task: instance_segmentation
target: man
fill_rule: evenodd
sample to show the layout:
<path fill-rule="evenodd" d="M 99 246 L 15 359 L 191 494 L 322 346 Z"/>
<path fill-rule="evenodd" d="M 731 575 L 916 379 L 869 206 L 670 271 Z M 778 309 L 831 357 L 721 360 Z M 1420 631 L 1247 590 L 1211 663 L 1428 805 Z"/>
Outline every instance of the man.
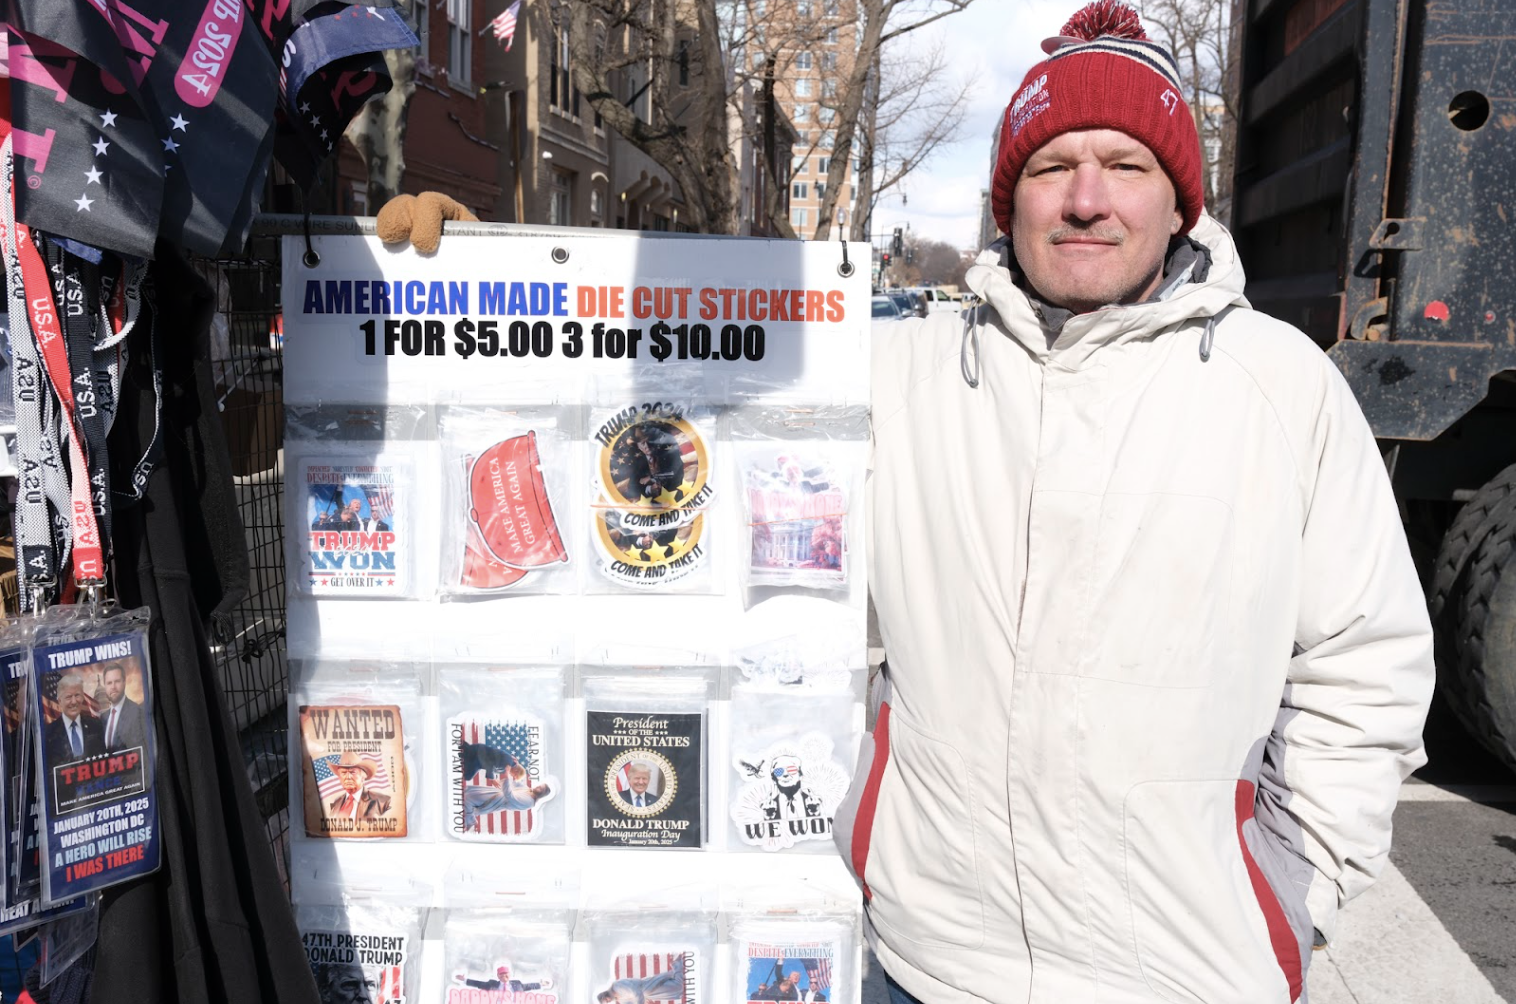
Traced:
<path fill-rule="evenodd" d="M 675 502 L 683 500 L 684 461 L 674 437 L 660 429 L 650 429 L 644 425 L 637 425 L 630 434 L 634 449 L 631 459 L 631 479 L 635 486 L 634 495 L 653 500 L 665 491 L 673 492 Z"/>
<path fill-rule="evenodd" d="M 367 790 L 366 786 L 375 774 L 375 765 L 349 749 L 330 767 L 344 790 L 328 803 L 328 817 L 370 818 L 385 815 L 390 809 L 390 795 Z"/>
<path fill-rule="evenodd" d="M 488 780 L 483 785 L 467 785 L 464 789 L 464 830 L 472 829 L 480 816 L 503 811 L 525 811 L 535 808 L 539 801 L 551 794 L 551 787 L 545 783 L 531 785 L 523 770 L 515 768 L 519 773 L 513 774 L 508 772 L 500 777 Z"/>
<path fill-rule="evenodd" d="M 630 978 L 617 980 L 609 987 L 598 994 L 596 999 L 599 1004 L 648 1004 L 660 1001 L 683 1001 L 685 997 L 684 973 L 686 964 L 685 955 L 679 954 L 671 968 L 650 977 L 638 979 Z"/>
<path fill-rule="evenodd" d="M 770 773 L 774 786 L 773 794 L 763 803 L 765 820 L 788 820 L 820 817 L 823 812 L 822 800 L 804 786 L 802 765 L 799 757 L 787 754 L 782 754 L 774 757 L 770 767 Z"/>
<path fill-rule="evenodd" d="M 325 963 L 315 966 L 320 1004 L 372 1004 L 374 982 L 366 976 L 360 965 L 348 963 Z"/>
<path fill-rule="evenodd" d="M 799 981 L 800 975 L 798 971 L 793 971 L 784 975 L 770 990 L 771 999 L 777 1001 L 798 1001 L 802 999 L 799 987 Z"/>
<path fill-rule="evenodd" d="M 105 749 L 110 752 L 141 747 L 145 748 L 147 731 L 146 716 L 142 707 L 125 695 L 126 666 L 118 660 L 106 664 L 102 676 L 107 706 L 101 717 L 104 724 L 103 740 Z"/>
<path fill-rule="evenodd" d="M 636 808 L 651 807 L 657 800 L 657 794 L 648 792 L 652 770 L 651 765 L 641 761 L 633 761 L 628 768 L 629 790 L 618 790 L 618 795 L 630 806 Z"/>
<path fill-rule="evenodd" d="M 873 354 L 873 463 L 867 486 L 873 596 L 887 657 L 874 729 L 834 834 L 865 895 L 869 940 L 893 984 L 894 1001 L 1279 1004 L 1300 998 L 1313 944 L 1331 939 L 1338 906 L 1370 885 L 1388 857 L 1391 815 L 1403 777 L 1425 761 L 1420 737 L 1433 679 L 1428 619 L 1380 454 L 1349 388 L 1330 360 L 1298 330 L 1248 309 L 1242 269 L 1228 232 L 1203 214 L 1200 145 L 1169 53 L 1142 38 L 1136 13 L 1106 1 L 1077 14 L 1009 101 L 990 190 L 1003 238 L 982 253 L 965 278 L 984 303 L 969 312 L 878 325 Z"/>
<path fill-rule="evenodd" d="M 486 990 L 506 991 L 517 993 L 542 989 L 551 989 L 552 984 L 551 980 L 528 983 L 510 978 L 510 969 L 508 965 L 502 964 L 497 967 L 497 978 L 493 980 L 474 980 L 463 978 L 461 983 L 468 987 Z"/>
<path fill-rule="evenodd" d="M 47 725 L 45 732 L 45 747 L 48 758 L 48 767 L 82 760 L 105 752 L 100 721 L 87 712 L 83 678 L 74 672 L 60 677 L 57 686 L 57 699 L 60 712 L 59 717 Z"/>

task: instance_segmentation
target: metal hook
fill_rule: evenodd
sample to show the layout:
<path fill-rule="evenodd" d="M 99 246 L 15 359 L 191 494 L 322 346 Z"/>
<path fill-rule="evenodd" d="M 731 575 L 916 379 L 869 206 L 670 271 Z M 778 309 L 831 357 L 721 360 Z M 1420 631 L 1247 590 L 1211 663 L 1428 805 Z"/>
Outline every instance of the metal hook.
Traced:
<path fill-rule="evenodd" d="M 303 230 L 306 249 L 301 259 L 303 264 L 308 268 L 315 268 L 320 264 L 321 258 L 313 246 L 311 230 L 311 215 L 307 193 L 302 192 Z"/>
<path fill-rule="evenodd" d="M 39 612 L 47 607 L 51 592 L 57 582 L 51 575 L 28 580 L 28 589 L 31 601 L 31 610 L 35 613 Z"/>
<path fill-rule="evenodd" d="M 847 243 L 846 239 L 841 239 L 842 258 L 842 262 L 838 267 L 838 273 L 845 278 L 849 278 L 854 274 L 855 268 L 848 258 Z"/>
<path fill-rule="evenodd" d="M 568 261 L 570 254 L 568 250 L 562 247 L 556 247 L 552 249 L 551 256 L 552 260 L 558 264 L 562 264 Z"/>

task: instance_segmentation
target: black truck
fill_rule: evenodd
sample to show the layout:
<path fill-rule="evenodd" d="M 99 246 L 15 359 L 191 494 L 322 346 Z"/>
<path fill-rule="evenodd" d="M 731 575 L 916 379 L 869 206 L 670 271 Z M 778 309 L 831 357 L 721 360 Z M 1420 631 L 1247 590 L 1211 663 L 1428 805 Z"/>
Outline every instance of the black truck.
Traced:
<path fill-rule="evenodd" d="M 1516 140 L 1516 0 L 1234 0 L 1239 106 L 1231 227 L 1248 274 L 1247 296 L 1255 307 L 1301 327 L 1330 354 L 1352 385 L 1381 445 L 1427 594 L 1435 629 L 1439 694 L 1474 736 L 1516 770 Z"/>

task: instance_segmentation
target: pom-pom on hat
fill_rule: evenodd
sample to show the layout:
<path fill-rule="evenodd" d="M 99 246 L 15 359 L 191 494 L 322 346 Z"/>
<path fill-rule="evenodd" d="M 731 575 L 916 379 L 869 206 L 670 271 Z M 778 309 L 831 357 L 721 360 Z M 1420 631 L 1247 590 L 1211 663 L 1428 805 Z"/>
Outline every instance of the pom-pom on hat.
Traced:
<path fill-rule="evenodd" d="M 1192 113 L 1184 101 L 1174 58 L 1164 47 L 1148 39 L 1135 10 L 1117 0 L 1097 0 L 1078 11 L 1056 36 L 1042 43 L 1048 57 L 1029 71 L 1005 112 L 991 186 L 991 209 L 1002 232 L 1011 232 L 1013 193 L 1028 157 L 1056 136 L 1075 130 L 1114 129 L 1132 136 L 1151 150 L 1175 187 L 1183 234 L 1193 228 L 1203 208 L 1204 193 L 1200 147 Z"/>

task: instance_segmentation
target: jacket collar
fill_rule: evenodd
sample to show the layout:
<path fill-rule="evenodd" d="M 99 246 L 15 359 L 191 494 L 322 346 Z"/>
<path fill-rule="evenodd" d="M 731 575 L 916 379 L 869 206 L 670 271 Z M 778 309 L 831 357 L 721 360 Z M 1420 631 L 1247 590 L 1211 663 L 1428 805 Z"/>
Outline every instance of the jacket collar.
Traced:
<path fill-rule="evenodd" d="M 1205 258 L 1196 251 L 1194 259 L 1172 251 L 1165 267 L 1165 279 L 1157 296 L 1140 304 L 1110 306 L 1077 316 L 1064 309 L 1042 303 L 1018 284 L 1007 236 L 984 249 L 965 277 L 966 284 L 994 310 L 1007 333 L 1041 361 L 1071 370 L 1083 368 L 1098 348 L 1148 338 L 1192 318 L 1208 318 L 1233 305 L 1248 306 L 1243 294 L 1244 276 L 1230 233 L 1212 218 L 1204 214 L 1189 235 L 1209 256 L 1209 267 L 1202 268 Z"/>

